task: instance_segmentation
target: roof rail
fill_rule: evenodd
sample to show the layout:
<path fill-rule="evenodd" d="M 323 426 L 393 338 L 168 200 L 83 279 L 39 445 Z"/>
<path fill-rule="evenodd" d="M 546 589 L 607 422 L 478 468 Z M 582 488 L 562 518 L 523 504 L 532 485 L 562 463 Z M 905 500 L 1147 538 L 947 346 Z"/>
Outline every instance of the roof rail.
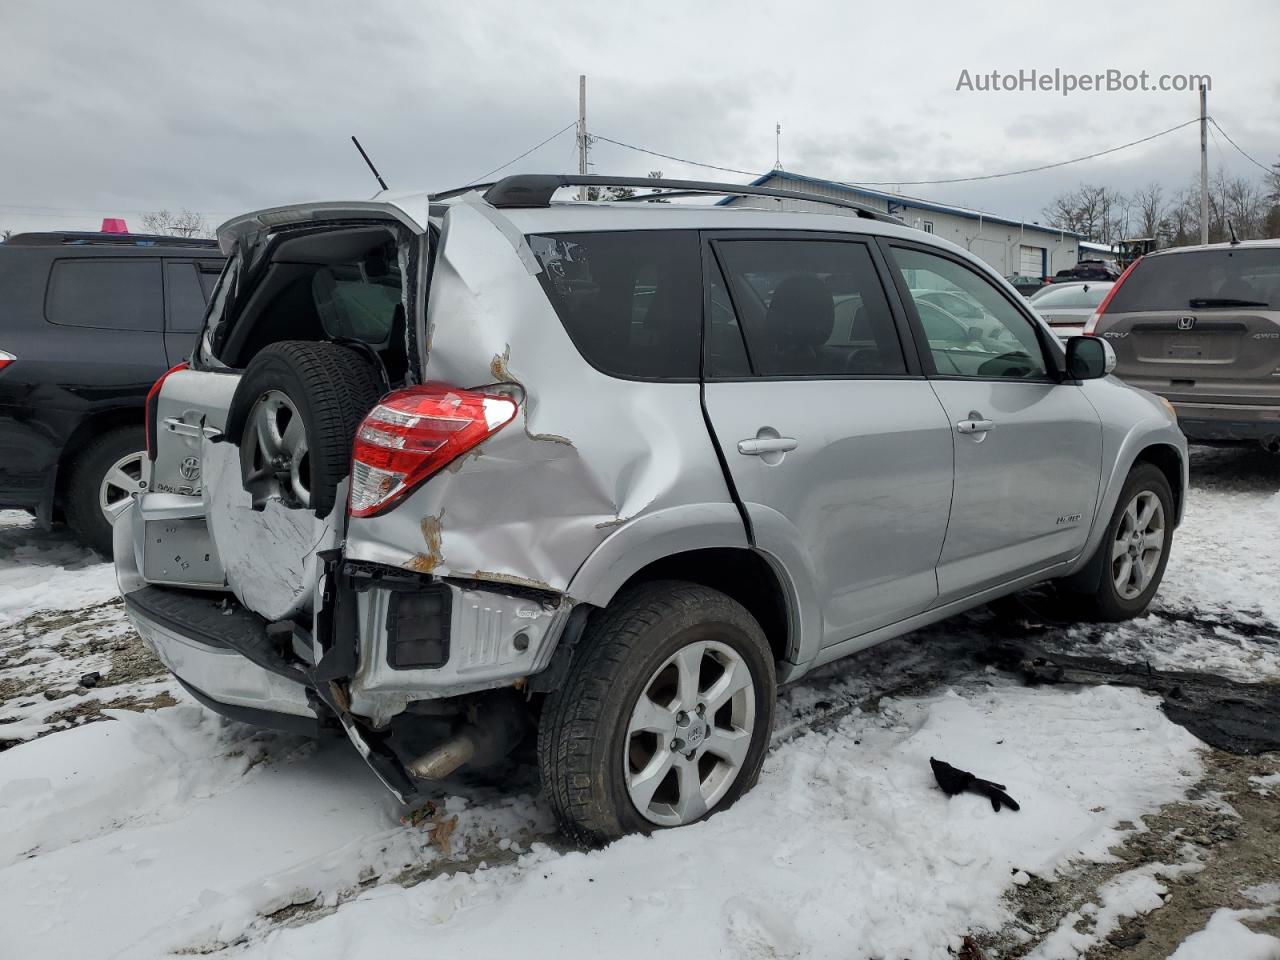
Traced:
<path fill-rule="evenodd" d="M 500 208 L 535 208 L 549 206 L 554 193 L 563 187 L 586 186 L 647 188 L 665 190 L 671 192 L 626 198 L 635 201 L 665 199 L 671 197 L 710 195 L 741 196 L 756 196 L 807 201 L 839 207 L 855 211 L 859 217 L 900 224 L 900 219 L 868 205 L 848 200 L 783 189 L 716 182 L 671 179 L 568 174 L 564 175 L 518 175 L 506 177 L 492 184 L 477 184 L 432 195 L 431 200 L 441 200 L 474 190 L 484 190 L 484 198 L 490 205 Z"/>
<path fill-rule="evenodd" d="M 213 239 L 129 233 L 118 234 L 114 233 L 63 231 L 42 231 L 15 234 L 6 242 L 15 245 L 38 246 L 79 245 L 153 246 L 217 248 L 217 241 Z"/>

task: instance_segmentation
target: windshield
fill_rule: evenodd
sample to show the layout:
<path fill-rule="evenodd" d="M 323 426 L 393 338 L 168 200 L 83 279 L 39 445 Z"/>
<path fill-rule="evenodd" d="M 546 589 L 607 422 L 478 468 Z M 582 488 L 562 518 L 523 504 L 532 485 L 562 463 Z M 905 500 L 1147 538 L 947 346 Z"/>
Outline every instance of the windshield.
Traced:
<path fill-rule="evenodd" d="M 1236 247 L 1148 257 L 1139 262 L 1111 301 L 1110 310 L 1116 312 L 1134 312 L 1253 306 L 1263 309 L 1280 309 L 1280 248 L 1258 248 Z"/>
<path fill-rule="evenodd" d="M 1036 308 L 1090 308 L 1098 306 L 1113 284 L 1106 282 L 1096 282 L 1077 285 L 1044 287 L 1029 299 Z"/>

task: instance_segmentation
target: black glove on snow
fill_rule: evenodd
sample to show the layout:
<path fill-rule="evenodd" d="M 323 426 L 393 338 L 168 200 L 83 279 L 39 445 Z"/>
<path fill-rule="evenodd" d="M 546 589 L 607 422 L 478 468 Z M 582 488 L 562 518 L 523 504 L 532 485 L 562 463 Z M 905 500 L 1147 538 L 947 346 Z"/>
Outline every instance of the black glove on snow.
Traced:
<path fill-rule="evenodd" d="M 972 792 L 989 797 L 994 811 L 999 812 L 1002 804 L 1015 812 L 1020 809 L 1019 804 L 1006 793 L 1004 785 L 978 778 L 973 774 L 954 767 L 947 763 L 931 757 L 930 764 L 939 787 L 950 797 L 966 791 Z"/>

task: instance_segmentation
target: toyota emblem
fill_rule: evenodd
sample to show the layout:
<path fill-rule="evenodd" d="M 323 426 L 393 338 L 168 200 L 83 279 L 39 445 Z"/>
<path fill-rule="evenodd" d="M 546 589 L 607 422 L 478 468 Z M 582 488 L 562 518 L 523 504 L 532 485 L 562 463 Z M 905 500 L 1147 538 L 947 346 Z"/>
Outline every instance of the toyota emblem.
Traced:
<path fill-rule="evenodd" d="M 1183 316 L 1178 318 L 1177 323 L 1177 328 L 1180 330 L 1190 330 L 1195 326 L 1196 318 L 1193 316 Z"/>
<path fill-rule="evenodd" d="M 200 459 L 194 456 L 188 456 L 182 460 L 179 469 L 180 474 L 185 480 L 192 481 L 199 479 L 201 471 L 201 463 Z"/>

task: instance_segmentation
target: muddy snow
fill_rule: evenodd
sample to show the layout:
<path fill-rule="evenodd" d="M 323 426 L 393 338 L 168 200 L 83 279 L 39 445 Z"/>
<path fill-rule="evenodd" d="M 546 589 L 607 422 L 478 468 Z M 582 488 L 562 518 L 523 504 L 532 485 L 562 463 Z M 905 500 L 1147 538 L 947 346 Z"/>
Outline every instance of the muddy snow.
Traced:
<path fill-rule="evenodd" d="M 1008 659 L 1010 644 L 1230 681 L 1267 691 L 1280 683 L 1280 459 L 1250 452 L 1195 450 L 1191 496 L 1160 594 L 1148 617 L 1111 628 L 1063 626 L 1005 609 L 981 610 L 834 664 L 782 693 L 772 747 L 758 786 L 734 808 L 701 824 L 584 853 L 569 849 L 555 831 L 532 770 L 517 768 L 501 786 L 458 783 L 415 810 L 400 807 L 343 740 L 309 741 L 227 722 L 192 702 L 150 656 L 124 618 L 109 567 L 58 532 L 40 532 L 26 514 L 0 513 L 0 956 L 16 958 L 214 956 L 339 958 L 544 956 L 904 958 L 1280 958 L 1280 753 L 1237 755 L 1206 747 L 1148 690 L 1116 685 L 1030 685 Z M 978 795 L 945 796 L 932 781 L 930 755 L 1004 784 L 1022 810 L 996 812 Z"/>

